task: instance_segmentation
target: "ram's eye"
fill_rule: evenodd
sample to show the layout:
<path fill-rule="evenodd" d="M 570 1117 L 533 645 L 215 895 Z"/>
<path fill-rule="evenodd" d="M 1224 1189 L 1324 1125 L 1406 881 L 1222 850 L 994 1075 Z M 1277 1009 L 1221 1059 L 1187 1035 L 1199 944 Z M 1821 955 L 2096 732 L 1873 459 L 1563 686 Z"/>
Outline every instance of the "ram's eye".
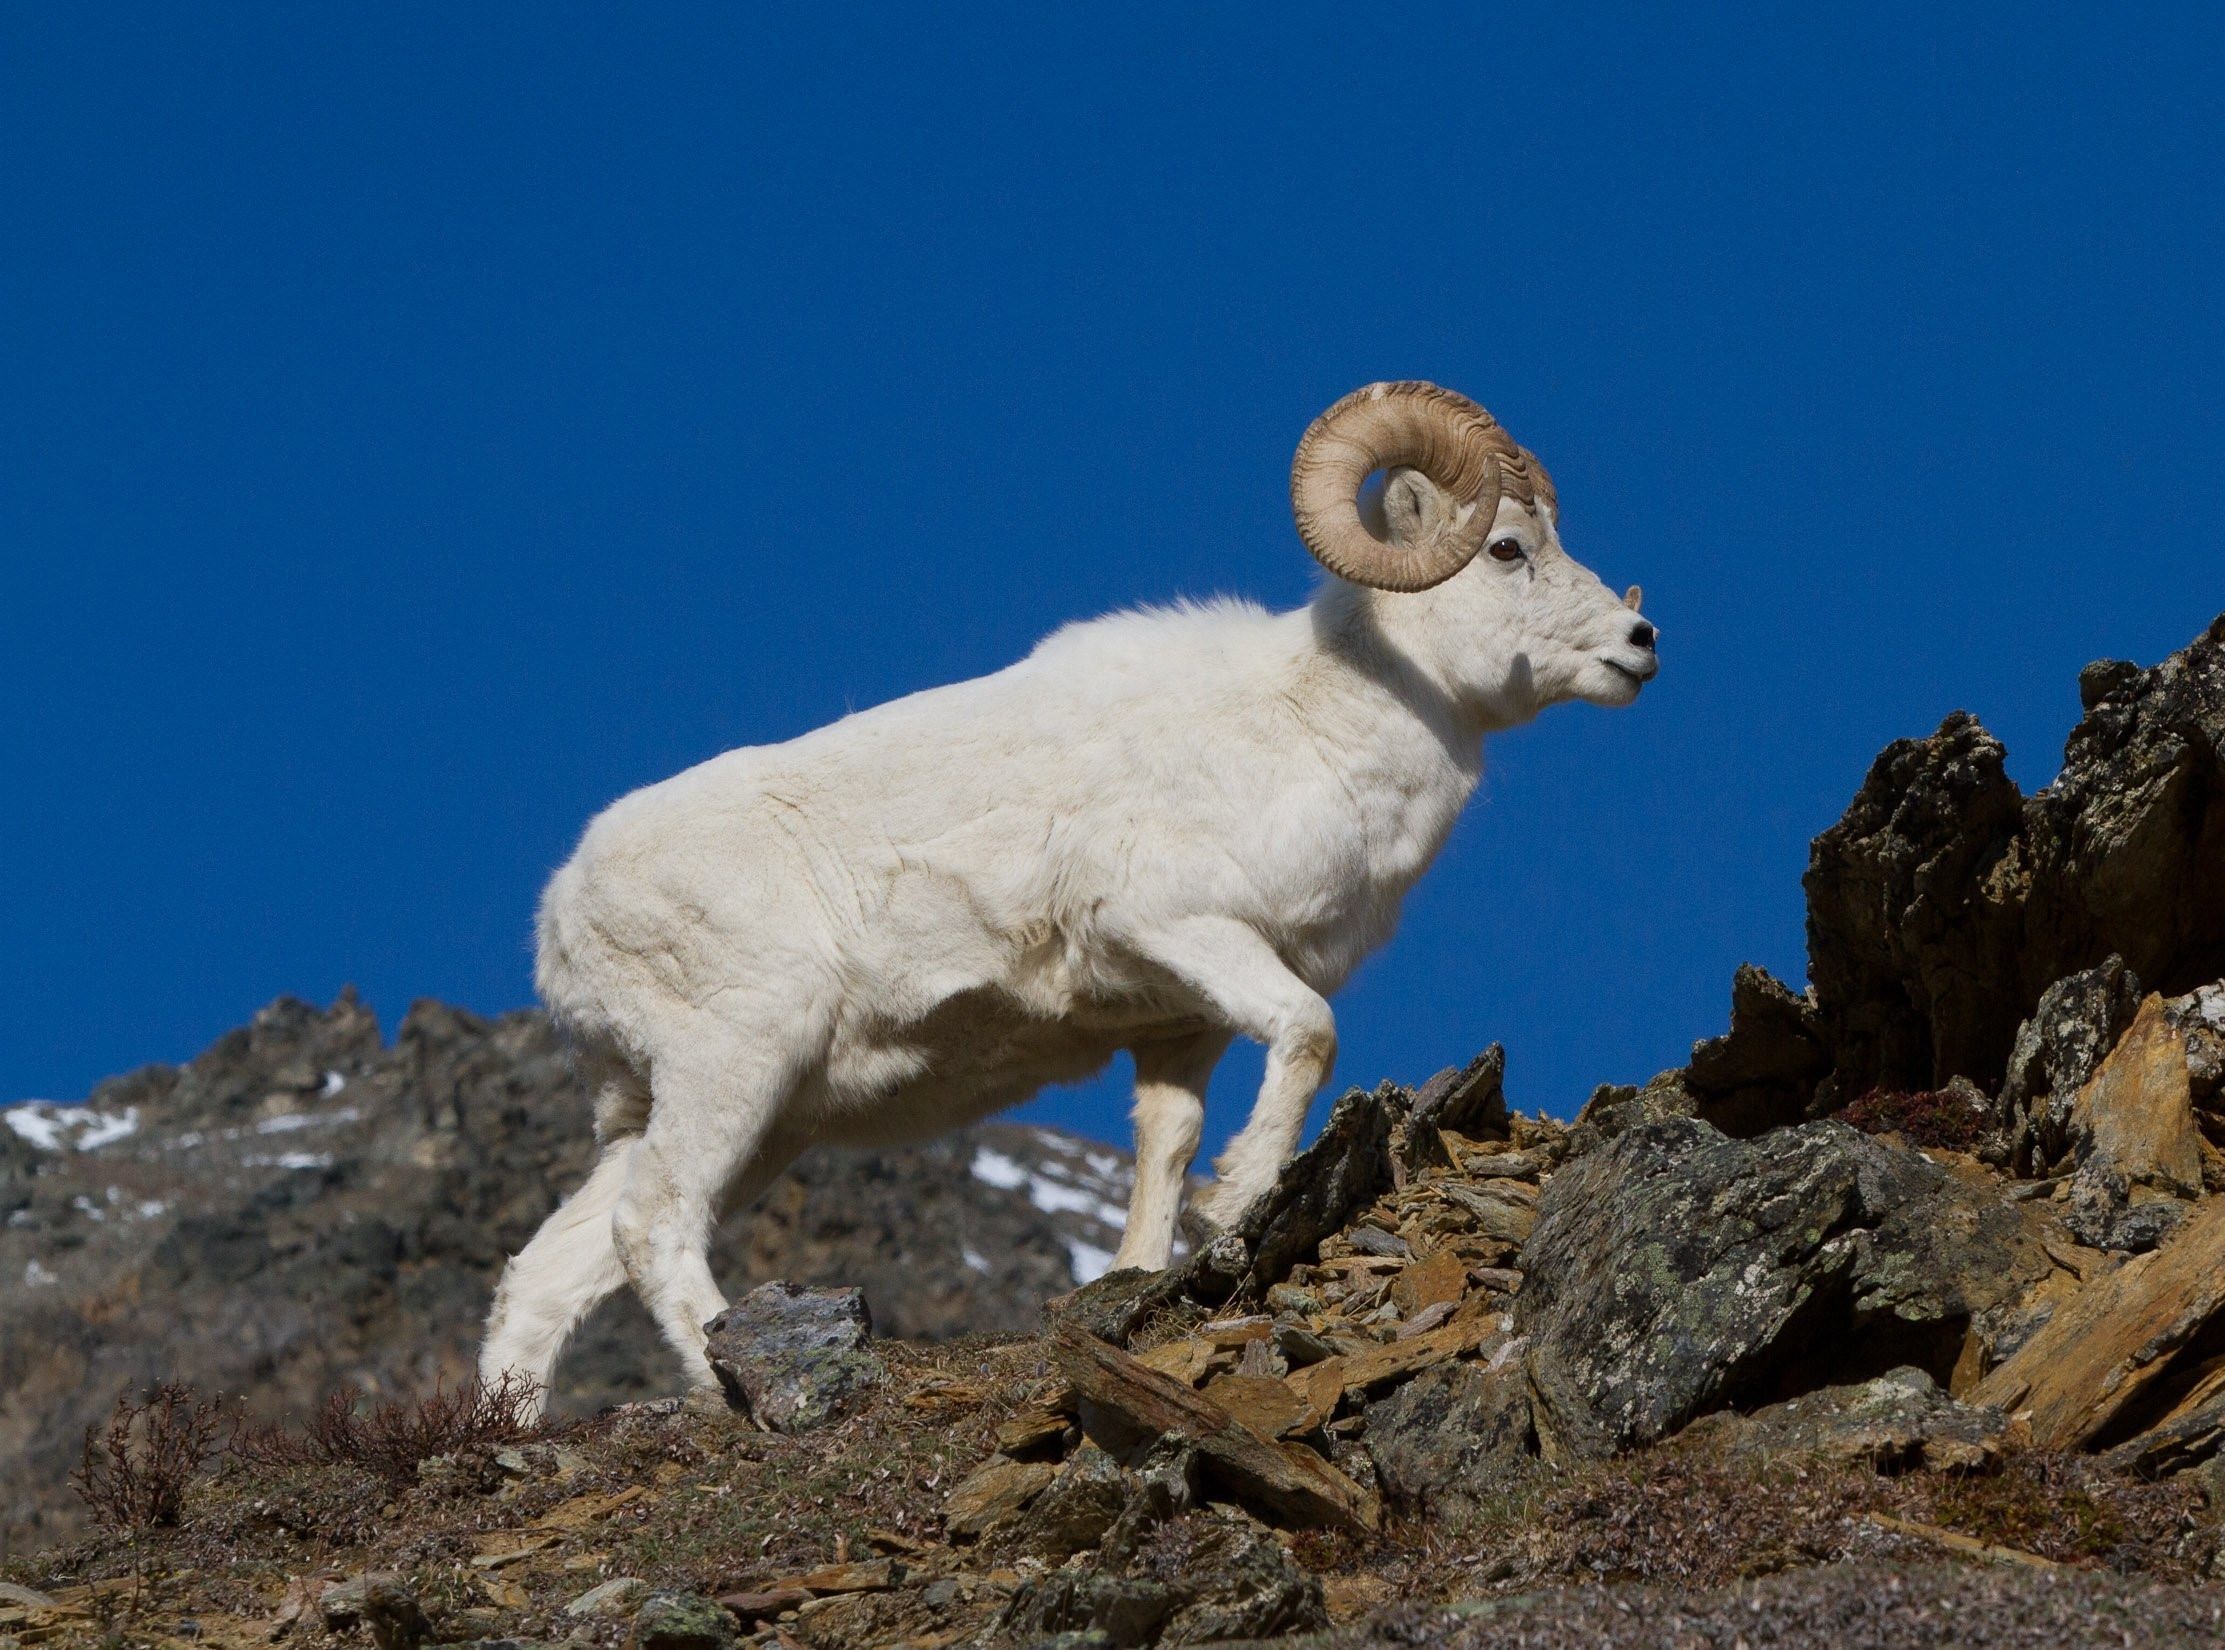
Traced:
<path fill-rule="evenodd" d="M 1503 562 L 1513 562 L 1522 559 L 1525 552 L 1519 540 L 1511 537 L 1502 537 L 1491 542 L 1488 547 L 1489 553 L 1494 559 Z"/>

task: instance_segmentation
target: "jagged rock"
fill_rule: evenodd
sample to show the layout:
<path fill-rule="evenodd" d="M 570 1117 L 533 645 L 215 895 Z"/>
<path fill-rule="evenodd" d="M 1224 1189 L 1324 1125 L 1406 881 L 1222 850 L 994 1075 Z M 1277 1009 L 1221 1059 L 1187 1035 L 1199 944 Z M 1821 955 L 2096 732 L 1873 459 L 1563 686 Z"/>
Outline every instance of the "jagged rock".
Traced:
<path fill-rule="evenodd" d="M 1120 1515 L 1131 1493 L 1130 1481 L 1110 1455 L 1094 1444 L 1086 1443 L 1065 1462 L 1012 1528 L 1011 1542 L 1018 1549 L 1056 1564 L 1101 1542 Z"/>
<path fill-rule="evenodd" d="M 699 1594 L 675 1591 L 652 1591 L 634 1616 L 626 1641 L 626 1650 L 728 1650 L 738 1642 L 734 1618 L 721 1603 Z"/>
<path fill-rule="evenodd" d="M 2078 1094 L 2132 1022 L 2142 996 L 2137 979 L 2114 954 L 2095 966 L 2050 983 L 2016 1033 L 1996 1110 L 1997 1119 L 2010 1133 L 2010 1160 L 2022 1173 L 2046 1173 L 2070 1152 L 2070 1114 Z"/>
<path fill-rule="evenodd" d="M 2185 1039 L 2168 1021 L 2162 998 L 2152 995 L 2144 999 L 2129 1030 L 2079 1092 L 2070 1117 L 2071 1150 L 2082 1171 L 2090 1166 L 2122 1178 L 2126 1183 L 2184 1197 L 2197 1197 L 2202 1191 L 2200 1139 L 2194 1118 Z"/>
<path fill-rule="evenodd" d="M 1247 1258 L 1238 1287 L 1257 1295 L 1287 1276 L 1293 1265 L 1310 1258 L 1322 1239 L 1340 1231 L 1358 1211 L 1392 1185 L 1391 1147 L 1392 1134 L 1408 1117 L 1412 1098 L 1399 1086 L 1385 1083 L 1372 1092 L 1352 1090 L 1337 1102 L 1316 1141 L 1285 1166 L 1274 1187 L 1251 1207 L 1235 1230 Z"/>
<path fill-rule="evenodd" d="M 1088 1434 L 1117 1457 L 1131 1454 L 1146 1440 L 1170 1439 L 1195 1449 L 1233 1493 L 1298 1525 L 1320 1525 L 1363 1530 L 1375 1528 L 1379 1511 L 1373 1498 L 1304 1446 L 1269 1440 L 1250 1430 L 1212 1399 L 1071 1325 L 1062 1325 L 1053 1335 L 1053 1350 L 1062 1371 L 1082 1398 L 1082 1422 Z"/>
<path fill-rule="evenodd" d="M 998 1631 L 1022 1643 L 1053 1641 L 1061 1634 L 1102 1634 L 1101 1642 L 1122 1648 L 1158 1643 L 1161 1630 L 1178 1603 L 1176 1588 L 1164 1582 L 1085 1569 L 1059 1571 L 1021 1583 L 998 1623 Z"/>
<path fill-rule="evenodd" d="M 1734 975 L 1729 1029 L 1725 1035 L 1696 1043 L 1680 1084 L 1693 1100 L 1693 1114 L 1734 1138 L 1748 1138 L 1775 1127 L 1801 1122 L 1832 1062 L 1821 1038 L 1814 1005 L 1758 966 L 1742 964 Z"/>
<path fill-rule="evenodd" d="M 1183 1565 L 1188 1586 L 1160 1638 L 1162 1645 L 1214 1644 L 1234 1640 L 1264 1640 L 1328 1626 L 1320 1582 L 1299 1565 L 1282 1545 L 1255 1526 L 1222 1515 L 1194 1515 L 1173 1531 L 1177 1539 L 1161 1539 Z"/>
<path fill-rule="evenodd" d="M 2132 1185 L 2104 1162 L 2083 1164 L 2069 1180 L 2059 1207 L 2063 1228 L 2077 1241 L 2092 1248 L 2134 1254 L 2151 1252 L 2177 1228 L 2187 1212 L 2187 1205 L 2168 1195 Z"/>
<path fill-rule="evenodd" d="M 1505 1136 L 1509 1119 L 1504 1095 L 1505 1053 L 1502 1045 L 1494 1043 L 1464 1067 L 1442 1069 L 1416 1091 L 1407 1117 L 1395 1132 L 1394 1149 L 1407 1172 L 1448 1162 L 1443 1142 L 1445 1130 L 1472 1139 Z"/>
<path fill-rule="evenodd" d="M 1957 1182 L 1925 1158 L 1890 1148 L 1834 1121 L 1806 1124 L 1739 1143 L 1692 1119 L 1641 1125 L 1560 1171 L 1550 1184 L 1525 1258 L 1526 1282 L 1514 1308 L 1546 1453 L 1588 1459 L 1661 1438 L 1712 1408 L 1762 1402 L 1912 1362 L 1943 1378 L 1963 1359 L 1972 1315 L 2013 1297 L 2050 1269 L 2045 1253 L 2016 1208 Z"/>
<path fill-rule="evenodd" d="M 1833 1110 L 1875 1087 L 1908 1091 L 1933 1089 L 1949 1075 L 1993 1076 L 2004 1058 L 2023 1006 L 2001 984 L 2016 977 L 2017 889 L 1990 875 L 2008 854 L 2020 825 L 2022 797 L 2005 770 L 2003 747 L 1974 718 L 1957 711 L 1929 739 L 1897 741 L 1878 757 L 1842 820 L 1815 839 L 1807 873 L 1809 974 L 1835 1068 L 1823 1103 Z"/>
<path fill-rule="evenodd" d="M 885 1368 L 870 1348 L 871 1323 L 863 1294 L 859 1289 L 811 1289 L 778 1280 L 751 1291 L 707 1324 L 709 1358 L 732 1403 L 768 1429 L 786 1433 L 807 1431 L 831 1420 L 854 1393 L 885 1378 Z"/>
<path fill-rule="evenodd" d="M 1948 1396 L 1926 1371 L 1905 1366 L 1863 1383 L 1828 1386 L 1744 1415 L 1724 1411 L 1701 1418 L 1677 1436 L 1679 1443 L 1718 1450 L 1731 1459 L 1761 1462 L 1787 1457 L 1865 1462 L 1887 1472 L 1914 1467 L 1969 1470 L 1985 1466 L 1999 1454 L 2008 1423 L 2000 1410 L 1963 1404 Z"/>
<path fill-rule="evenodd" d="M 2113 665 L 2086 678 L 2087 714 L 2070 735 L 2057 781 L 2027 801 L 2005 774 L 1999 742 L 1959 711 L 1928 739 L 1896 742 L 1878 759 L 1844 818 L 1815 841 L 1808 873 L 1810 969 L 1821 1031 L 1836 1063 L 1824 1099 L 1835 1108 L 1874 1087 L 1927 1091 L 1960 1074 L 1991 1092 L 2000 1086 L 2021 1023 L 2051 983 L 2115 956 L 2152 989 L 2176 996 L 2225 975 L 2225 617 L 2153 670 L 2128 673 Z"/>
<path fill-rule="evenodd" d="M 1660 1073 L 1644 1085 L 1602 1084 L 1595 1089 L 1570 1127 L 1566 1156 L 1571 1161 L 1589 1154 L 1610 1140 L 1644 1124 L 1695 1116 L 1699 1102 L 1684 1086 L 1682 1069 Z"/>
<path fill-rule="evenodd" d="M 1536 1456 L 1536 1441 L 1528 1389 L 1518 1358 L 1509 1358 L 1495 1366 L 1475 1362 L 1444 1363 L 1428 1369 L 1367 1407 L 1364 1440 L 1383 1496 L 1408 1511 L 1425 1514 L 1453 1511 L 1497 1489 Z"/>

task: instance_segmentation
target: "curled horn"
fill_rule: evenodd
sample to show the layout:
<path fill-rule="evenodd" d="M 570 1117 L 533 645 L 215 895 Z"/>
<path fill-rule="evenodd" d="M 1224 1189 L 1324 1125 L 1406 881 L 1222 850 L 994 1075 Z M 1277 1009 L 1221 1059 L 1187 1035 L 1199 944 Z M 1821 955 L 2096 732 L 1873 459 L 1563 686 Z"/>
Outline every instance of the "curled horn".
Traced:
<path fill-rule="evenodd" d="M 1309 551 L 1334 574 L 1355 583 L 1389 591 L 1419 591 L 1443 582 L 1462 570 L 1485 543 L 1502 492 L 1512 491 L 1526 503 L 1553 497 L 1541 467 L 1514 443 L 1486 410 L 1464 396 L 1425 381 L 1372 383 L 1342 398 L 1313 421 L 1298 445 L 1291 473 L 1292 506 L 1298 530 Z M 1425 543 L 1402 547 L 1387 544 L 1368 530 L 1357 509 L 1358 488 L 1370 473 L 1401 466 L 1413 468 L 1446 492 L 1455 508 Z"/>

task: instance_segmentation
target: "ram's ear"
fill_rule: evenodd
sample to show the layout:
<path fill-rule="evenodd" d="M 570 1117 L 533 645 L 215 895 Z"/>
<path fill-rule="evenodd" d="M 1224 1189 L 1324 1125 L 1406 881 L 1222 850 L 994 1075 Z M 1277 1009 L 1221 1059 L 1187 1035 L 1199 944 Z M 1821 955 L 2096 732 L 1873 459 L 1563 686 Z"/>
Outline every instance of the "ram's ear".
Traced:
<path fill-rule="evenodd" d="M 1416 469 L 1400 467 L 1392 469 L 1385 478 L 1381 502 L 1384 536 L 1395 545 L 1408 547 L 1431 540 L 1452 513 L 1451 503 L 1443 489 Z"/>

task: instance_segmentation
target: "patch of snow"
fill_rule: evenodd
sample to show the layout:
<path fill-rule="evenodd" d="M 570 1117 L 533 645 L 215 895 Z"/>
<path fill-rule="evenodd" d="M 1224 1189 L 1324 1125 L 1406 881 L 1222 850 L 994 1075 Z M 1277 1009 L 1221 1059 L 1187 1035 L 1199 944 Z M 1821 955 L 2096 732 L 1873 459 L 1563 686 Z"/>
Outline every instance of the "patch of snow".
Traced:
<path fill-rule="evenodd" d="M 26 1263 L 23 1275 L 23 1282 L 26 1287 L 51 1287 L 59 1284 L 60 1278 L 35 1258 Z"/>
<path fill-rule="evenodd" d="M 347 1107 L 323 1114 L 290 1113 L 266 1119 L 254 1125 L 254 1132 L 258 1135 L 266 1136 L 356 1121 L 361 1116 L 357 1108 Z"/>
<path fill-rule="evenodd" d="M 1097 1220 L 1118 1226 L 1125 1218 L 1125 1209 L 1093 1191 L 1062 1185 L 1043 1176 L 1031 1176 L 1029 1184 L 1030 1201 L 1039 1209 L 1047 1213 L 1084 1213 Z"/>
<path fill-rule="evenodd" d="M 976 1250 L 969 1246 L 961 1248 L 963 1263 L 971 1270 L 985 1274 L 991 1270 L 989 1261 Z"/>
<path fill-rule="evenodd" d="M 1083 1285 L 1094 1281 L 1108 1271 L 1114 1258 L 1114 1252 L 1071 1237 L 1066 1240 L 1072 1272 L 1077 1285 Z"/>
<path fill-rule="evenodd" d="M 268 1166 L 291 1170 L 320 1169 L 330 1167 L 335 1159 L 330 1153 L 286 1152 L 274 1156 L 253 1154 L 242 1156 L 241 1163 L 250 1166 Z"/>
<path fill-rule="evenodd" d="M 1033 1171 L 1002 1152 L 986 1146 L 978 1147 L 970 1167 L 974 1177 L 986 1183 L 1004 1190 L 1026 1189 L 1031 1204 L 1045 1213 L 1080 1213 L 1118 1227 L 1125 1219 L 1125 1207 L 1108 1199 L 1099 1190 L 1062 1183 L 1049 1164 L 1041 1171 Z"/>
<path fill-rule="evenodd" d="M 1002 1189 L 1015 1189 L 1026 1183 L 1030 1177 L 1027 1170 L 1012 1158 L 987 1146 L 980 1146 L 971 1163 L 971 1171 L 975 1178 Z"/>
<path fill-rule="evenodd" d="M 42 1151 L 76 1150 L 80 1152 L 94 1150 L 129 1136 L 139 1127 L 139 1111 L 135 1106 L 118 1113 L 106 1113 L 80 1105 L 65 1106 L 51 1101 L 30 1101 L 0 1110 L 0 1115 L 15 1133 Z"/>

